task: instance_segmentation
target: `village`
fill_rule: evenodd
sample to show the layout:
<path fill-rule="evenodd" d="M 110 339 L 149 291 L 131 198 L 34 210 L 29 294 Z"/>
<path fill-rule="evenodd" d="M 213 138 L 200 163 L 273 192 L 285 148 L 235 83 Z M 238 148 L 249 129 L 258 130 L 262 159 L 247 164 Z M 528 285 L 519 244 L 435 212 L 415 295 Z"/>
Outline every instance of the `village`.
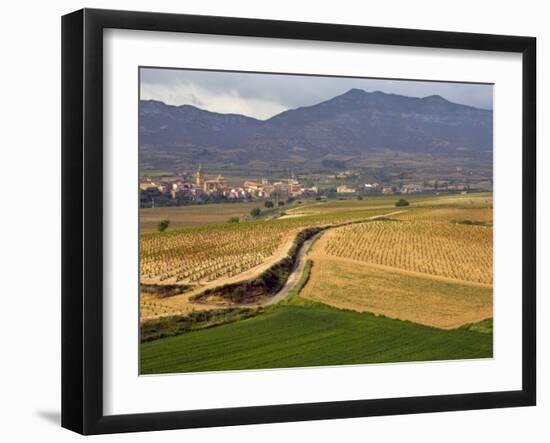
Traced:
<path fill-rule="evenodd" d="M 369 195 L 386 195 L 452 192 L 466 193 L 477 189 L 467 184 L 435 181 L 422 183 L 392 184 L 369 183 L 353 184 L 345 183 L 353 174 L 348 171 L 334 175 L 334 186 L 322 188 L 315 186 L 307 186 L 294 176 L 286 179 L 270 180 L 263 178 L 259 180 L 245 180 L 241 185 L 229 184 L 225 177 L 220 174 L 208 178 L 201 164 L 190 179 L 178 175 L 155 178 L 144 177 L 139 183 L 140 195 L 140 207 L 171 206 L 206 203 L 241 201 L 249 201 L 257 199 L 269 199 L 284 200 L 309 197 L 324 199 L 328 197 L 352 197 L 363 198 Z"/>
<path fill-rule="evenodd" d="M 303 196 L 316 196 L 319 192 L 317 187 L 307 187 L 295 178 L 277 181 L 271 181 L 264 179 L 257 181 L 247 180 L 240 186 L 230 185 L 220 173 L 214 178 L 207 178 L 200 164 L 195 174 L 195 181 L 185 181 L 180 177 L 166 177 L 156 180 L 147 179 L 140 182 L 140 201 L 142 207 L 151 205 L 181 204 L 185 204 L 224 201 L 232 201 L 276 198 L 281 200 Z"/>

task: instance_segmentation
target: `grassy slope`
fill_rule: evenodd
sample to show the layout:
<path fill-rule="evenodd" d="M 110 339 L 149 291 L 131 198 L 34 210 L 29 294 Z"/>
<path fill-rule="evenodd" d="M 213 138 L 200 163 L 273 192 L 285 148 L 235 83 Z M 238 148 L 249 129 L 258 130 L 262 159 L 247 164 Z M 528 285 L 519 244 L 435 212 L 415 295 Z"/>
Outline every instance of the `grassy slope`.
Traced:
<path fill-rule="evenodd" d="M 141 344 L 141 374 L 184 372 L 313 366 L 473 358 L 492 357 L 492 335 L 463 329 L 446 331 L 363 313 L 339 310 L 315 303 L 302 301 L 298 303 L 275 306 L 260 316 L 208 329 Z"/>
<path fill-rule="evenodd" d="M 144 208 L 140 208 L 140 229 L 144 232 L 152 231 L 156 230 L 156 226 L 161 220 L 166 219 L 170 220 L 169 230 L 178 228 L 215 223 L 226 223 L 230 217 L 246 217 L 254 207 L 259 207 L 263 209 L 263 202 L 238 202 L 236 203 L 226 203 L 182 206 L 174 207 Z"/>

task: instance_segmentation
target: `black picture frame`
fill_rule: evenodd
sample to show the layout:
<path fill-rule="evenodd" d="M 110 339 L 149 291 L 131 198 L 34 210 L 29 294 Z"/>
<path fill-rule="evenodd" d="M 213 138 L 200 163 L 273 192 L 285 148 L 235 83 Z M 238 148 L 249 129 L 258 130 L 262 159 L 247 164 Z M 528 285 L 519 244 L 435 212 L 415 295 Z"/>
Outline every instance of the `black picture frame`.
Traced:
<path fill-rule="evenodd" d="M 96 434 L 281 422 L 510 407 L 536 405 L 536 38 L 525 37 L 371 27 L 173 14 L 83 9 L 64 16 L 62 20 L 62 426 L 83 434 Z M 102 197 L 103 159 L 103 31 L 109 28 L 321 41 L 510 52 L 522 54 L 523 75 L 522 122 L 523 185 L 522 242 L 522 389 L 516 391 L 476 393 L 298 404 L 290 404 L 106 416 L 103 411 L 103 286 L 103 202 Z"/>

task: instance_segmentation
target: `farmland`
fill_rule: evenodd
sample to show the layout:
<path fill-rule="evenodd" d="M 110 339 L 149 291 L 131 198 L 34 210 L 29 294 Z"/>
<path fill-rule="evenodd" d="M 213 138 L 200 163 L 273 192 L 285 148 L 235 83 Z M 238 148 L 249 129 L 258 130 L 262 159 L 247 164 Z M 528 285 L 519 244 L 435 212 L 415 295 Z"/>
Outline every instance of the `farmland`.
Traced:
<path fill-rule="evenodd" d="M 488 284 L 492 284 L 492 229 L 482 226 L 471 226 L 449 223 L 435 223 L 427 221 L 376 221 L 376 222 L 352 225 L 333 230 L 325 236 L 324 249 L 327 256 L 339 257 L 411 271 L 454 279 Z"/>
<path fill-rule="evenodd" d="M 314 264 L 308 284 L 301 293 L 302 297 L 342 308 L 374 313 L 431 326 L 450 329 L 492 317 L 493 238 L 492 225 L 492 203 L 487 196 L 474 199 L 459 197 L 433 199 L 430 207 L 426 201 L 421 201 L 389 220 L 380 220 L 332 229 L 318 241 L 309 255 Z"/>
<path fill-rule="evenodd" d="M 141 347 L 141 374 L 205 371 L 319 366 L 324 365 L 358 364 L 490 357 L 492 353 L 492 334 L 457 329 L 449 331 L 357 312 L 340 310 L 314 303 L 307 305 L 283 305 L 272 308 L 264 314 L 236 322 L 176 336 L 143 343 Z"/>
<path fill-rule="evenodd" d="M 346 259 L 325 257 L 321 259 L 313 255 L 314 264 L 309 282 L 300 294 L 303 298 L 314 300 L 340 308 L 385 315 L 389 317 L 446 329 L 455 328 L 467 323 L 474 323 L 492 316 L 492 288 L 443 280 L 422 275 L 396 271 Z"/>
<path fill-rule="evenodd" d="M 183 282 L 188 283 L 207 283 L 240 274 L 265 262 L 271 257 L 284 255 L 294 237 L 300 229 L 312 226 L 319 226 L 342 223 L 347 221 L 364 219 L 383 213 L 383 209 L 372 209 L 364 205 L 361 210 L 345 210 L 333 213 L 309 215 L 295 218 L 251 221 L 243 223 L 228 223 L 177 229 L 162 233 L 145 233 L 141 235 L 141 248 L 140 267 L 141 283 L 145 284 L 154 283 L 170 284 Z"/>
<path fill-rule="evenodd" d="M 170 220 L 172 228 L 180 228 L 218 223 L 224 223 L 232 217 L 243 219 L 247 216 L 253 208 L 260 206 L 255 202 L 241 202 L 237 203 L 224 203 L 205 205 L 192 205 L 172 207 L 150 208 L 140 208 L 140 228 L 142 232 L 148 232 L 155 231 L 157 224 L 162 220 L 166 219 Z"/>
<path fill-rule="evenodd" d="M 207 309 L 213 307 L 205 304 L 198 305 L 189 302 L 189 298 L 207 289 L 253 277 L 264 271 L 286 255 L 296 235 L 302 230 L 311 226 L 333 225 L 350 221 L 362 220 L 394 210 L 389 204 L 385 206 L 375 202 L 365 202 L 358 208 L 355 200 L 350 200 L 347 205 L 339 202 L 340 211 L 331 211 L 324 214 L 318 212 L 294 218 L 285 218 L 252 220 L 239 223 L 212 223 L 208 225 L 196 225 L 183 228 L 170 229 L 165 232 L 142 232 L 140 240 L 140 283 L 146 285 L 162 285 L 185 284 L 190 285 L 190 290 L 179 296 L 161 299 L 143 292 L 140 298 L 140 316 L 142 320 L 158 317 L 189 313 L 196 309 Z M 214 220 L 220 218 L 220 213 L 225 214 L 227 204 L 199 205 L 203 212 L 211 215 Z M 191 210 L 191 219 L 196 214 L 194 207 L 183 208 Z M 165 215 L 165 208 L 158 210 Z M 236 207 L 240 204 L 229 204 Z"/>
<path fill-rule="evenodd" d="M 223 276 L 230 277 L 243 272 L 261 263 L 291 239 L 293 231 L 285 224 L 263 223 L 260 230 L 257 222 L 233 225 L 229 224 L 218 226 L 214 229 L 210 227 L 194 229 L 171 231 L 161 235 L 153 234 L 142 236 L 141 274 L 143 283 L 154 282 L 188 282 L 211 281 Z"/>
<path fill-rule="evenodd" d="M 249 203 L 199 205 L 172 209 L 178 218 L 166 232 L 152 232 L 153 221 L 165 217 L 170 208 L 154 209 L 142 222 L 140 270 L 142 286 L 180 285 L 181 291 L 165 297 L 143 292 L 140 297 L 140 317 L 148 331 L 155 331 L 163 318 L 162 330 L 179 331 L 176 335 L 141 343 L 141 373 L 153 373 L 429 360 L 490 357 L 492 353 L 492 329 L 485 327 L 491 321 L 493 308 L 492 287 L 492 194 L 472 195 L 412 196 L 408 207 L 395 208 L 396 197 L 318 201 L 306 201 L 277 213 L 265 211 L 268 216 L 228 224 L 229 210 L 244 213 L 250 210 Z M 299 233 L 312 226 L 326 228 L 304 252 L 307 276 L 291 275 L 292 281 L 299 282 L 294 290 L 274 294 L 276 304 L 264 299 L 223 297 L 223 290 L 234 284 L 249 287 L 287 255 Z M 215 319 L 201 326 L 199 312 L 215 312 Z M 223 309 L 247 310 L 245 316 L 223 315 Z M 219 296 L 202 299 L 200 295 L 213 290 Z"/>
<path fill-rule="evenodd" d="M 469 220 L 481 222 L 485 222 L 487 224 L 492 224 L 493 218 L 492 207 L 486 207 L 472 208 L 468 207 L 464 208 L 456 207 L 437 207 L 420 208 L 400 214 L 395 217 L 400 220 L 437 222 L 442 223 L 454 221 Z"/>

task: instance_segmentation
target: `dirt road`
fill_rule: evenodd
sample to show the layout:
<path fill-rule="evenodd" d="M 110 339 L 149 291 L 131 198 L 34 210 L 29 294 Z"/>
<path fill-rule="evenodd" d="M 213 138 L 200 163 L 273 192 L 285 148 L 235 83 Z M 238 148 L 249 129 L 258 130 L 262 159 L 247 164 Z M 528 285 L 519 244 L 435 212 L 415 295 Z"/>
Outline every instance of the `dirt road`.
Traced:
<path fill-rule="evenodd" d="M 320 232 L 305 242 L 300 249 L 294 267 L 289 276 L 284 286 L 279 292 L 259 305 L 263 306 L 267 306 L 275 304 L 286 298 L 289 294 L 290 290 L 294 287 L 301 277 L 307 260 L 307 256 L 311 245 L 315 240 L 326 232 L 334 228 L 328 228 L 325 230 Z M 387 217 L 405 212 L 405 210 L 400 210 L 385 214 L 374 216 L 367 219 L 368 221 L 375 220 L 379 218 Z"/>
<path fill-rule="evenodd" d="M 318 233 L 308 240 L 304 242 L 298 253 L 294 266 L 282 289 L 278 293 L 271 297 L 265 302 L 260 304 L 263 306 L 268 306 L 277 303 L 287 297 L 290 291 L 298 282 L 303 272 L 307 258 L 307 254 L 311 245 L 324 231 Z"/>
<path fill-rule="evenodd" d="M 160 317 L 186 314 L 195 310 L 206 310 L 224 307 L 217 304 L 210 305 L 193 303 L 189 298 L 208 289 L 226 284 L 242 281 L 256 276 L 285 256 L 290 248 L 297 232 L 290 233 L 276 253 L 261 264 L 232 277 L 209 282 L 183 294 L 163 299 L 154 296 L 150 296 L 142 293 L 140 299 L 142 321 Z M 283 287 L 278 293 L 252 306 L 268 306 L 279 302 L 287 297 L 302 275 L 311 244 L 323 233 L 338 226 L 330 227 L 304 242 L 298 253 L 295 265 Z M 402 210 L 371 217 L 362 221 L 365 221 L 394 215 L 407 211 Z M 225 307 L 236 306 L 229 303 Z"/>

